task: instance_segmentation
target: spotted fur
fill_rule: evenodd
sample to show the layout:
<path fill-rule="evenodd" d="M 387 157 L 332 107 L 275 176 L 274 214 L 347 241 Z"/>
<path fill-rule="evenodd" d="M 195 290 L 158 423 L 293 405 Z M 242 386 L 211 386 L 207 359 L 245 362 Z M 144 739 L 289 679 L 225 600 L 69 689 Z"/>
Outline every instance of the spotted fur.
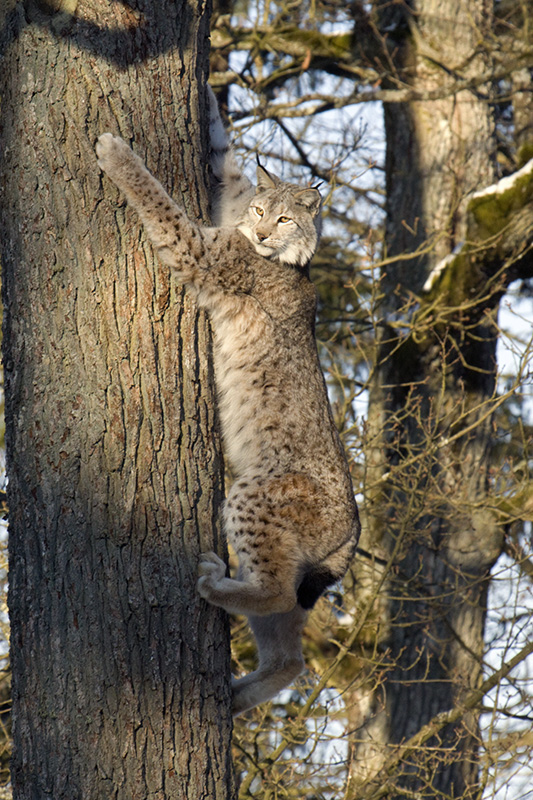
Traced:
<path fill-rule="evenodd" d="M 326 588 L 343 576 L 352 557 L 359 533 L 358 515 L 344 451 L 336 431 L 319 362 L 314 335 L 316 294 L 307 269 L 318 242 L 320 198 L 317 190 L 284 183 L 259 166 L 257 190 L 238 174 L 234 154 L 221 137 L 222 125 L 212 106 L 210 127 L 213 140 L 213 173 L 222 186 L 214 216 L 223 224 L 200 228 L 168 195 L 124 141 L 107 133 L 96 144 L 99 164 L 137 210 L 162 261 L 169 264 L 210 315 L 215 341 L 215 369 L 225 450 L 234 478 L 223 509 L 225 531 L 240 560 L 237 576 L 229 578 L 225 564 L 214 552 L 202 555 L 199 570 L 198 591 L 206 600 L 231 612 L 247 614 L 259 648 L 258 670 L 234 682 L 233 710 L 236 715 L 268 699 L 293 680 L 304 667 L 300 642 L 307 612 Z"/>

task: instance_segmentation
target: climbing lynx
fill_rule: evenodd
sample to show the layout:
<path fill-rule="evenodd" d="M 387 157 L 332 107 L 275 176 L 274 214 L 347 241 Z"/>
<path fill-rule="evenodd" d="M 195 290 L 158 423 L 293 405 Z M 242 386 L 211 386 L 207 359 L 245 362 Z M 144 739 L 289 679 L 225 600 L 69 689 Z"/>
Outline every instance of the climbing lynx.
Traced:
<path fill-rule="evenodd" d="M 218 227 L 199 227 L 169 196 L 123 140 L 105 132 L 97 142 L 98 163 L 138 212 L 162 262 L 169 265 L 210 315 L 215 341 L 215 369 L 225 450 L 234 478 L 223 509 L 225 531 L 240 561 L 237 576 L 228 578 L 225 564 L 214 552 L 200 556 L 198 591 L 206 600 L 229 611 L 247 615 L 258 645 L 259 663 L 257 670 L 233 683 L 233 710 L 236 715 L 266 700 L 290 683 L 303 669 L 301 638 L 307 612 L 326 588 L 343 576 L 353 555 L 359 531 L 359 520 L 345 456 L 334 424 L 317 355 L 314 333 L 316 294 L 308 275 L 309 262 L 317 246 L 321 197 L 316 189 L 285 183 L 258 165 L 256 190 L 238 171 L 232 150 L 228 148 L 215 101 L 211 93 L 212 173 L 220 188 L 213 215 Z"/>

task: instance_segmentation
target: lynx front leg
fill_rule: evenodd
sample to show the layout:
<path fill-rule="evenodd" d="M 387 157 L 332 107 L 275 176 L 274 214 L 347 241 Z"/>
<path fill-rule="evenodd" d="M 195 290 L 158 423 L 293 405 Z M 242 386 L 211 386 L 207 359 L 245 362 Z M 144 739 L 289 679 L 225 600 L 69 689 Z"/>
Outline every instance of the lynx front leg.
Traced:
<path fill-rule="evenodd" d="M 130 204 L 136 209 L 144 224 L 161 260 L 180 271 L 184 283 L 194 282 L 198 272 L 198 262 L 205 254 L 205 247 L 200 229 L 169 196 L 158 181 L 148 171 L 141 160 L 121 138 L 105 133 L 99 137 L 96 147 L 99 166 L 126 196 Z"/>
<path fill-rule="evenodd" d="M 287 612 L 294 608 L 296 601 L 296 593 L 294 587 L 294 580 L 280 581 L 274 576 L 270 575 L 270 580 L 260 574 L 253 576 L 253 580 L 238 580 L 226 577 L 226 565 L 215 553 L 207 553 L 202 555 L 199 567 L 199 578 L 197 586 L 199 594 L 210 603 L 221 607 L 230 613 L 239 613 L 247 615 L 264 615 L 280 612 Z"/>

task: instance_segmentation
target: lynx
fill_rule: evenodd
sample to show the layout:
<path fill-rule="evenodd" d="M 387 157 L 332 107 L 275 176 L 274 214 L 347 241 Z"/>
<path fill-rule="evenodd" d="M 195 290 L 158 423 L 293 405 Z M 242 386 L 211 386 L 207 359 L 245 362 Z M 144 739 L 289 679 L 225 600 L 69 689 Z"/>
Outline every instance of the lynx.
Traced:
<path fill-rule="evenodd" d="M 200 556 L 198 590 L 205 600 L 229 612 L 247 615 L 258 645 L 258 669 L 233 683 L 233 714 L 239 714 L 273 697 L 303 670 L 302 634 L 307 614 L 323 592 L 343 576 L 355 551 L 360 525 L 345 453 L 335 427 L 318 358 L 314 332 L 316 292 L 309 278 L 309 263 L 318 245 L 321 198 L 318 190 L 284 182 L 258 164 L 256 188 L 239 172 L 211 94 L 211 169 L 219 189 L 212 213 L 217 226 L 201 228 L 174 202 L 123 140 L 105 132 L 96 145 L 99 165 L 137 211 L 162 262 L 172 269 L 209 315 L 214 335 L 215 372 L 225 453 L 234 478 L 223 508 L 223 525 L 240 563 L 235 577 L 228 577 L 226 564 L 213 552 Z"/>

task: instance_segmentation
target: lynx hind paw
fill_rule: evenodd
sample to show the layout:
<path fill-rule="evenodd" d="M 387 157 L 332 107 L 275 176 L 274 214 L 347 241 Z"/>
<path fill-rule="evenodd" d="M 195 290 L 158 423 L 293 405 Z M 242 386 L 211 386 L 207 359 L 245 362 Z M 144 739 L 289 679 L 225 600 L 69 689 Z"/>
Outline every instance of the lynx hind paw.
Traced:
<path fill-rule="evenodd" d="M 225 577 L 226 573 L 226 564 L 214 553 L 210 552 L 201 555 L 198 572 L 200 576 L 197 585 L 197 589 L 200 595 L 209 601 L 211 590 L 215 587 L 217 583 Z"/>
<path fill-rule="evenodd" d="M 218 580 L 226 576 L 226 564 L 218 555 L 213 552 L 209 552 L 200 555 L 199 574 L 201 576 L 208 576 L 215 580 Z"/>
<path fill-rule="evenodd" d="M 107 173 L 113 173 L 114 169 L 131 154 L 131 149 L 120 137 L 119 138 L 108 132 L 101 135 L 98 139 L 96 145 L 96 152 L 100 168 Z"/>

